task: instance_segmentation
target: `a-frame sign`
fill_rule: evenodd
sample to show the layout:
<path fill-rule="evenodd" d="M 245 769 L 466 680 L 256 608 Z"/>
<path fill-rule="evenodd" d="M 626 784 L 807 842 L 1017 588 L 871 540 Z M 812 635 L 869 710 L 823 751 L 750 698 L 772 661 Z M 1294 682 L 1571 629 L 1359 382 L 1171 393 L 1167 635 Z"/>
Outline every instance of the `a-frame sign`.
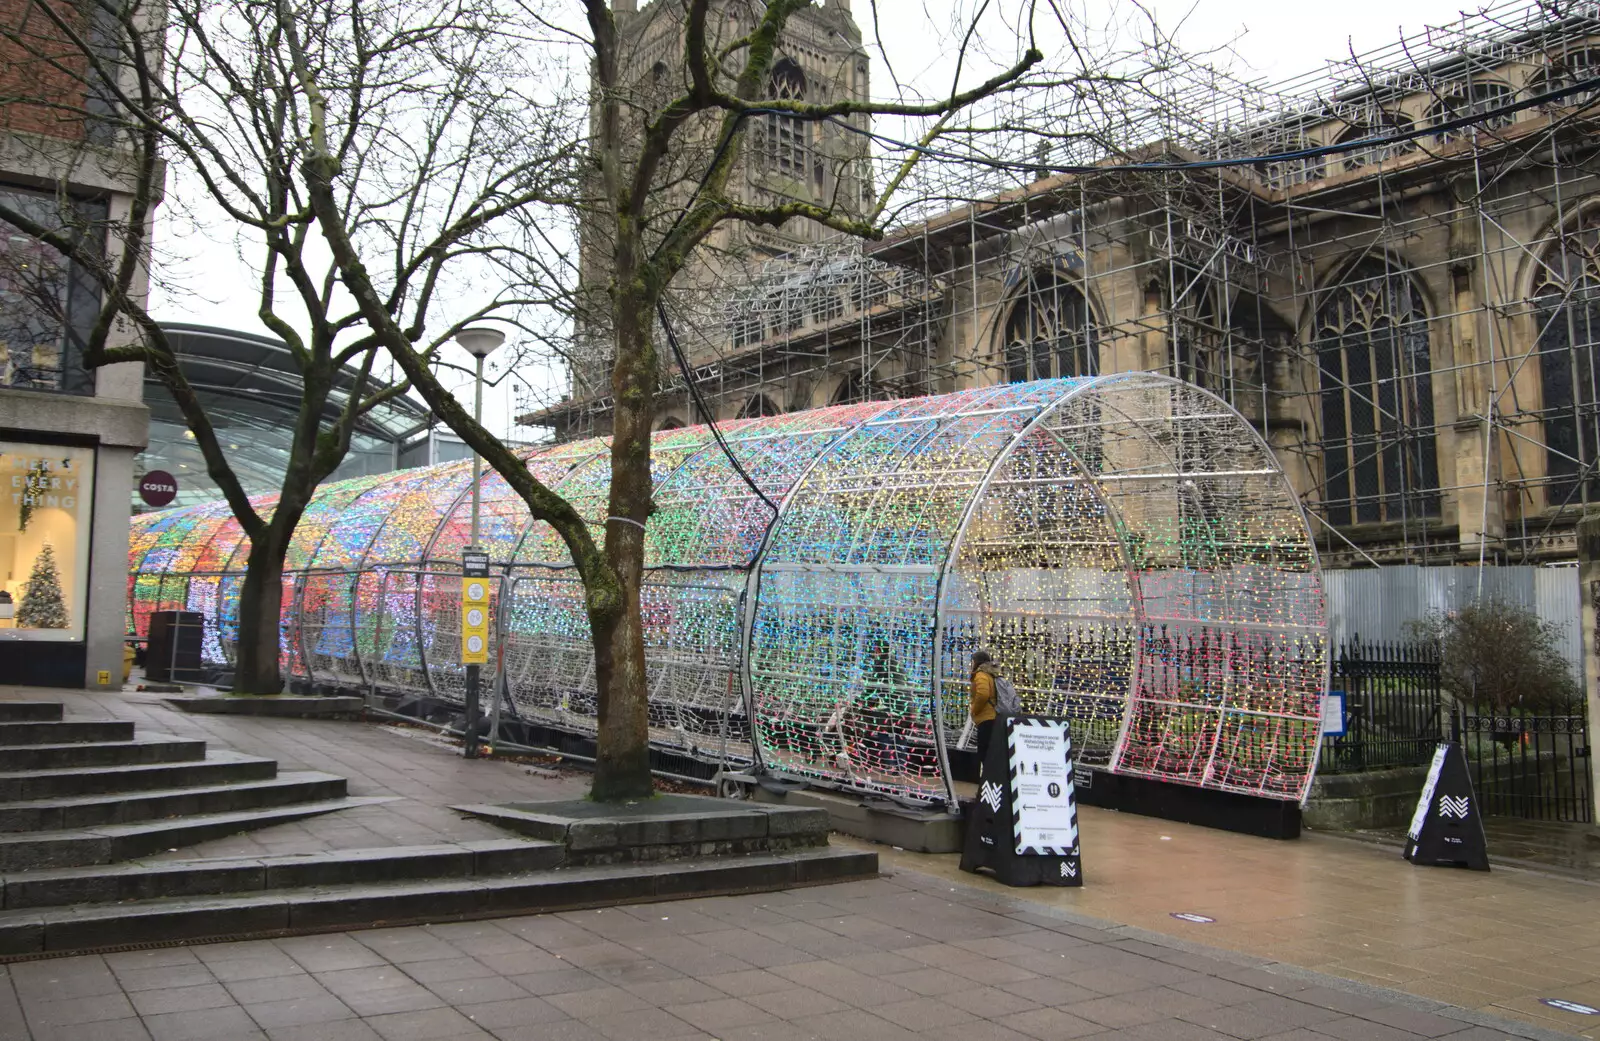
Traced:
<path fill-rule="evenodd" d="M 1034 716 L 1001 716 L 981 767 L 978 796 L 970 811 L 960 867 L 969 872 L 988 867 L 999 881 L 1010 886 L 1052 885 L 1081 886 L 1083 882 L 1068 720 L 1062 718 Z"/>
<path fill-rule="evenodd" d="M 1490 870 L 1482 821 L 1464 754 L 1460 746 L 1452 742 L 1443 742 L 1437 747 L 1409 829 L 1404 857 L 1415 865 L 1450 866 L 1485 871 Z"/>

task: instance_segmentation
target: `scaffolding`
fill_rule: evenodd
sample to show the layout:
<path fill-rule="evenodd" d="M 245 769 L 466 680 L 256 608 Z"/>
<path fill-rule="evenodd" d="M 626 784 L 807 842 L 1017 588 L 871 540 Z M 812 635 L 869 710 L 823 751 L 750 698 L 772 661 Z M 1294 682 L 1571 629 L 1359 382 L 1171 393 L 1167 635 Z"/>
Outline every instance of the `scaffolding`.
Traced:
<path fill-rule="evenodd" d="M 1572 521 L 1600 492 L 1600 220 L 1594 125 L 1600 106 L 1600 5 L 1516 1 L 1441 25 L 1283 83 L 1264 86 L 1189 64 L 1145 83 L 1137 98 L 1116 108 L 1063 98 L 999 101 L 974 115 L 960 150 L 985 164 L 928 159 L 903 190 L 914 199 L 882 242 L 827 241 L 757 263 L 723 265 L 723 285 L 678 293 L 675 312 L 695 383 L 717 420 L 869 400 L 912 397 L 1019 380 L 1145 370 L 1181 377 L 1225 398 L 1270 444 L 1314 519 L 1329 563 L 1537 562 L 1572 555 Z M 521 420 L 568 440 L 607 432 L 611 402 L 577 384 L 563 401 L 524 399 Z M 680 371 L 664 368 L 658 421 L 665 426 L 700 422 Z M 885 169 L 900 157 L 878 142 Z M 1328 154 L 1314 150 L 1377 139 Z"/>

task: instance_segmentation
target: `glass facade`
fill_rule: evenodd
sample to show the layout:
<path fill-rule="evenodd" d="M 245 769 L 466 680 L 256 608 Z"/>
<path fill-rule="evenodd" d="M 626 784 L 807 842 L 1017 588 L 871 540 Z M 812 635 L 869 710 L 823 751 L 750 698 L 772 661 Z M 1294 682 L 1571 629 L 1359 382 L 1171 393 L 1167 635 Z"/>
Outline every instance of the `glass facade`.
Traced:
<path fill-rule="evenodd" d="M 17 630 L 21 638 L 48 641 L 83 640 L 88 578 L 95 454 L 91 448 L 0 441 L 0 476 L 5 484 L 0 500 L 0 627 Z"/>
<path fill-rule="evenodd" d="M 300 373 L 288 346 L 272 337 L 221 328 L 169 322 L 162 324 L 190 386 L 195 390 L 220 440 L 222 450 L 248 496 L 277 495 L 290 459 L 294 426 L 301 404 Z M 211 478 L 201 452 L 168 388 L 147 371 L 143 394 L 150 411 L 148 446 L 135 461 L 136 472 L 165 471 L 176 479 L 178 494 L 172 505 L 185 506 L 222 498 L 221 490 Z M 352 434 L 348 454 L 328 480 L 340 480 L 390 472 L 400 465 L 400 447 L 427 430 L 428 409 L 410 398 L 400 396 L 361 415 Z M 332 424 L 356 384 L 357 370 L 347 367 L 336 379 L 323 420 Z M 130 489 L 134 513 L 149 512 L 135 488 Z"/>
<path fill-rule="evenodd" d="M 97 314 L 98 292 L 87 275 L 53 248 L 8 226 L 0 253 L 0 387 L 88 395 L 94 392 L 93 375 L 82 366 L 83 346 Z M 41 225 L 82 235 L 102 235 L 107 211 L 104 203 L 75 201 L 64 207 L 53 194 L 0 185 L 0 200 Z"/>
<path fill-rule="evenodd" d="M 277 405 L 259 398 L 207 395 L 202 398 L 229 462 L 250 496 L 278 493 L 287 467 L 292 439 L 291 415 Z M 220 499 L 222 492 L 209 475 L 202 455 L 168 390 L 159 384 L 147 381 L 144 398 L 150 409 L 149 444 L 136 460 L 137 471 L 164 470 L 177 478 L 178 494 L 172 505 L 183 506 Z M 329 481 L 388 472 L 396 467 L 396 443 L 368 432 L 353 433 L 348 455 Z M 150 509 L 139 500 L 137 489 L 133 492 L 136 510 Z"/>

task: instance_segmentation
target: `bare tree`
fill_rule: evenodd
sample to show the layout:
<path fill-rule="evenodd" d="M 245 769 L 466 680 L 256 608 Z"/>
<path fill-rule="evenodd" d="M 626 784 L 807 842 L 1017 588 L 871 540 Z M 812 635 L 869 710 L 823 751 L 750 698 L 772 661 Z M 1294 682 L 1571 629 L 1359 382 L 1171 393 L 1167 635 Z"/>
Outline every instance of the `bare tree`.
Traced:
<path fill-rule="evenodd" d="M 318 225 L 337 224 L 339 247 L 381 272 L 381 288 L 363 284 L 421 365 L 464 324 L 493 316 L 519 323 L 532 306 L 547 304 L 542 283 L 561 285 L 559 253 L 525 211 L 533 204 L 568 198 L 578 155 L 577 113 L 552 86 L 538 47 L 480 0 L 404 0 L 374 7 L 349 0 L 166 0 L 87 0 L 81 5 L 29 4 L 0 29 L 0 40 L 47 75 L 3 81 L 11 102 L 38 124 L 89 128 L 86 133 L 32 137 L 66 184 L 87 164 L 110 161 L 127 166 L 135 180 L 128 212 L 89 228 L 63 191 L 54 221 L 0 202 L 0 219 L 69 257 L 100 289 L 101 312 L 84 350 L 88 367 L 141 360 L 171 392 L 215 481 L 250 541 L 248 565 L 240 597 L 234 689 L 254 693 L 280 692 L 280 618 L 285 553 L 314 491 L 342 462 L 361 418 L 410 389 L 407 381 L 381 385 L 372 378 L 383 351 L 362 305 L 351 298 L 326 248 Z M 287 344 L 301 385 L 286 470 L 273 508 L 253 505 L 169 339 L 134 290 L 151 255 L 148 228 L 165 183 L 165 159 L 193 195 L 188 204 L 231 231 L 256 275 L 260 324 Z M 310 191 L 330 164 L 340 172 L 337 191 L 313 207 Z M 114 325 L 133 324 L 131 344 L 107 346 Z M 332 115 L 338 122 L 337 137 L 311 136 Z M 450 319 L 434 318 L 444 298 Z"/>
<path fill-rule="evenodd" d="M 159 62 L 131 49 L 132 83 L 114 96 L 131 127 L 193 171 L 229 219 L 267 243 L 262 312 L 270 314 L 280 274 L 308 311 L 324 315 L 328 338 L 383 347 L 419 394 L 563 540 L 584 587 L 600 696 L 595 798 L 612 801 L 649 795 L 648 701 L 640 597 L 646 524 L 651 514 L 651 425 L 661 373 L 656 321 L 671 293 L 704 292 L 695 267 L 731 240 L 720 231 L 814 224 L 843 237 L 878 238 L 931 151 L 948 138 L 982 166 L 975 142 L 1022 133 L 1003 106 L 974 118 L 983 103 L 1030 94 L 1071 97 L 1086 111 L 1115 93 L 1123 72 L 1102 66 L 1068 34 L 1062 71 L 1047 71 L 1031 36 L 1036 0 L 1017 0 L 992 55 L 979 29 L 988 2 L 956 17 L 953 66 L 944 88 L 920 93 L 902 84 L 885 102 L 847 91 L 820 100 L 797 97 L 776 81 L 786 28 L 812 0 L 655 0 L 653 16 L 673 19 L 682 61 L 673 77 L 641 83 L 619 16 L 605 0 L 581 0 L 570 24 L 524 1 L 492 11 L 479 0 L 395 0 L 377 7 L 352 0 L 175 0 Z M 508 310 L 521 321 L 531 309 L 571 316 L 574 336 L 604 339 L 614 411 L 609 499 L 604 533 L 593 532 L 571 503 L 535 478 L 513 450 L 476 421 L 438 379 L 431 363 L 440 344 L 464 324 Z M 892 120 L 906 141 L 887 150 L 880 184 L 865 170 L 833 179 L 852 191 L 808 199 L 735 190 L 752 122 L 772 120 L 865 140 L 872 119 Z M 485 302 L 437 314 L 447 274 L 463 263 L 480 277 L 457 284 Z M 578 54 L 588 80 L 520 67 L 517 63 L 538 54 Z M 580 233 L 595 261 L 582 280 L 564 255 Z M 1041 131 L 1072 141 L 1099 131 L 1065 125 Z M 313 226 L 331 263 L 313 275 Z M 118 9 L 119 24 L 138 41 L 139 12 Z M 1045 0 L 1045 19 L 1071 25 L 1054 0 Z M 837 161 L 849 167 L 873 150 L 864 143 Z M 53 31 L 68 34 L 68 20 L 52 19 Z"/>
<path fill-rule="evenodd" d="M 647 685 L 640 599 L 646 523 L 651 513 L 651 428 L 661 367 L 655 338 L 657 312 L 673 282 L 716 228 L 730 224 L 780 227 L 791 221 L 810 221 L 849 236 L 876 237 L 884 201 L 863 206 L 856 200 L 747 202 L 729 188 L 751 117 L 768 113 L 812 125 L 890 115 L 931 123 L 924 138 L 932 142 L 953 115 L 996 93 L 1019 88 L 1043 55 L 1031 48 L 981 81 L 927 101 L 879 103 L 848 96 L 820 104 L 773 94 L 770 83 L 786 25 L 810 0 L 727 6 L 708 0 L 656 0 L 682 22 L 683 82 L 674 89 L 651 94 L 632 79 L 616 14 L 603 0 L 584 0 L 584 30 L 568 30 L 586 50 L 591 72 L 588 193 L 577 203 L 579 224 L 606 244 L 597 323 L 610 338 L 614 410 L 608 519 L 598 539 L 568 502 L 538 482 L 434 381 L 403 327 L 390 316 L 353 243 L 347 242 L 337 206 L 342 176 L 334 123 L 314 110 L 306 132 L 314 154 L 306 163 L 312 207 L 369 325 L 432 407 L 508 480 L 538 518 L 548 521 L 563 538 L 585 587 L 599 692 L 597 765 L 592 794 L 601 801 L 641 797 L 650 794 Z M 322 91 L 314 70 L 298 67 L 308 98 Z M 282 31 L 295 42 L 299 29 L 286 23 Z M 914 152 L 903 161 L 908 170 L 921 155 Z M 707 28 L 714 8 L 718 30 Z"/>

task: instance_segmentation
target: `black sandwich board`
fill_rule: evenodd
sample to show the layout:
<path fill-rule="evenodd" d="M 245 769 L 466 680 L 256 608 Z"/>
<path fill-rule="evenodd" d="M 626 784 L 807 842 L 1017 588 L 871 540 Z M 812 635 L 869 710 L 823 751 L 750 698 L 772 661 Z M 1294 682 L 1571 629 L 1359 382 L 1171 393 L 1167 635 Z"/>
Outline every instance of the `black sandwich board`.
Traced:
<path fill-rule="evenodd" d="M 961 869 L 972 872 L 988 867 L 999 881 L 1010 886 L 1054 885 L 1075 886 L 1083 885 L 1068 721 L 1063 718 L 1019 715 L 998 717 L 989 750 L 981 765 L 978 795 L 969 812 Z"/>
<path fill-rule="evenodd" d="M 1460 746 L 1452 742 L 1443 742 L 1437 746 L 1425 783 L 1411 822 L 1404 857 L 1416 865 L 1463 867 L 1483 871 L 1489 870 L 1484 829 L 1464 754 Z"/>

